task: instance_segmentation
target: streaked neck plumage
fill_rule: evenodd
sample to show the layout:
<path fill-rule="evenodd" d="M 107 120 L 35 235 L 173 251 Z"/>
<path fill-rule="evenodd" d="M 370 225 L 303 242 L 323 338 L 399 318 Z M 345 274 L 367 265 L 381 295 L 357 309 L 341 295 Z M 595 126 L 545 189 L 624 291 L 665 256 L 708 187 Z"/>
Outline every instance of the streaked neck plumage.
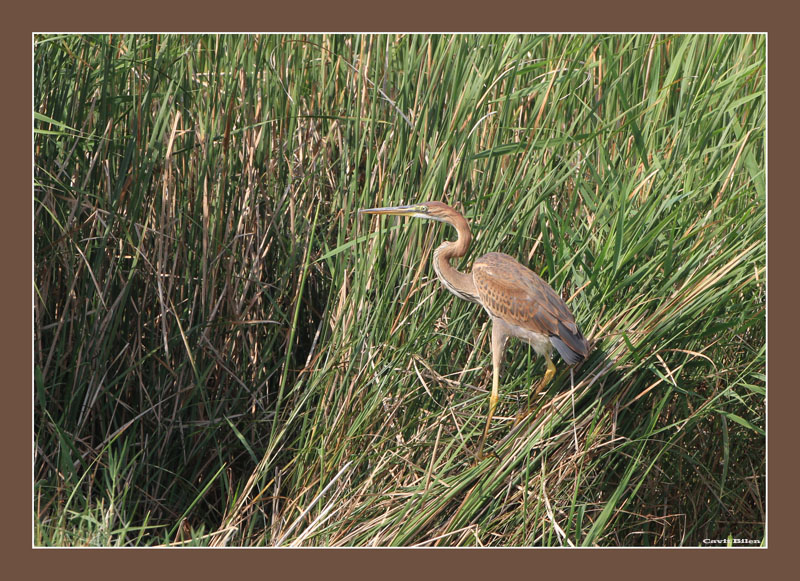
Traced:
<path fill-rule="evenodd" d="M 451 292 L 460 298 L 473 302 L 479 302 L 478 293 L 471 274 L 458 271 L 450 263 L 450 259 L 463 257 L 469 248 L 472 236 L 467 222 L 460 214 L 456 214 L 446 222 L 455 227 L 458 233 L 457 241 L 446 241 L 435 249 L 433 256 L 433 264 L 435 272 L 445 287 Z"/>

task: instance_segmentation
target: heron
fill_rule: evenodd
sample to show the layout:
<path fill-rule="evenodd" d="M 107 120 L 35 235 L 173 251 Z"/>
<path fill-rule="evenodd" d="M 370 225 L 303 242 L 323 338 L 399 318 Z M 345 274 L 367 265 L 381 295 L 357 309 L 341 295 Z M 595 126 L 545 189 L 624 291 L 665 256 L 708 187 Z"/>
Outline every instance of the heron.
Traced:
<path fill-rule="evenodd" d="M 493 374 L 488 416 L 478 447 L 477 459 L 483 458 L 483 448 L 498 401 L 500 374 L 506 344 L 509 337 L 516 337 L 530 344 L 538 356 L 545 357 L 546 371 L 533 390 L 534 399 L 551 380 L 557 370 L 552 360 L 553 346 L 569 367 L 578 364 L 588 357 L 589 344 L 582 334 L 565 302 L 541 277 L 509 255 L 498 252 L 487 253 L 474 261 L 471 273 L 458 271 L 449 261 L 465 256 L 470 246 L 472 235 L 466 219 L 455 209 L 440 201 L 430 201 L 413 205 L 360 209 L 359 213 L 367 214 L 407 216 L 443 222 L 455 227 L 458 239 L 446 241 L 436 248 L 433 254 L 433 267 L 442 284 L 457 297 L 481 305 L 492 321 L 491 345 Z"/>

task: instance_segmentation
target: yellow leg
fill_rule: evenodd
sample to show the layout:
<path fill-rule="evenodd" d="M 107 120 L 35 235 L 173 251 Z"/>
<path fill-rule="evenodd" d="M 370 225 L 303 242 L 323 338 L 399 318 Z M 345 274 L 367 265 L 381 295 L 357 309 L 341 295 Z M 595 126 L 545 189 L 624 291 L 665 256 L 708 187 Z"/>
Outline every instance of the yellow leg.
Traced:
<path fill-rule="evenodd" d="M 478 448 L 477 459 L 480 460 L 483 458 L 483 449 L 484 443 L 487 437 L 492 418 L 499 398 L 499 379 L 505 343 L 507 336 L 501 326 L 496 322 L 493 324 L 492 343 L 493 377 L 492 388 L 489 405 L 489 411 L 485 428 L 480 440 Z"/>
<path fill-rule="evenodd" d="M 492 391 L 490 396 L 489 411 L 485 428 L 479 443 L 477 456 L 478 460 L 483 459 L 483 448 L 497 403 L 498 399 L 499 385 L 499 371 L 495 365 L 493 372 L 493 380 Z"/>
<path fill-rule="evenodd" d="M 533 404 L 532 402 L 535 402 L 536 397 L 551 380 L 555 374 L 556 368 L 549 355 L 544 354 L 547 368 L 543 377 L 536 386 L 532 394 L 529 393 L 527 410 L 519 414 L 516 419 L 515 425 L 527 416 L 531 412 Z"/>
<path fill-rule="evenodd" d="M 529 407 L 530 405 L 530 400 L 535 398 L 550 381 L 555 374 L 556 368 L 549 355 L 545 354 L 545 358 L 547 367 L 546 371 L 542 379 L 537 386 L 532 396 L 529 396 Z"/>

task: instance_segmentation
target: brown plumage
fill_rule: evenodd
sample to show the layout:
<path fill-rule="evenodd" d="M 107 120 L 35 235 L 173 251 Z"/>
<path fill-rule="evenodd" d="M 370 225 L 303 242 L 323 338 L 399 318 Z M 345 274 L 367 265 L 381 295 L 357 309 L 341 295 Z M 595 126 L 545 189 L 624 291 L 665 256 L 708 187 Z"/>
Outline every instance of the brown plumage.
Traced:
<path fill-rule="evenodd" d="M 471 241 L 471 233 L 465 218 L 454 209 L 440 202 L 427 202 L 418 205 L 365 209 L 362 213 L 412 216 L 445 222 L 455 227 L 458 233 L 457 241 L 446 241 L 434 251 L 433 265 L 437 275 L 446 288 L 460 298 L 480 304 L 488 313 L 493 323 L 492 341 L 493 383 L 487 423 L 479 444 L 478 456 L 482 457 L 482 449 L 498 399 L 499 377 L 503 354 L 508 337 L 515 336 L 531 344 L 539 355 L 545 356 L 547 371 L 534 390 L 534 398 L 556 373 L 551 359 L 552 347 L 556 349 L 569 366 L 585 360 L 590 347 L 581 333 L 571 313 L 562 299 L 544 280 L 509 255 L 496 252 L 486 254 L 474 261 L 472 273 L 461 273 L 450 264 L 451 259 L 465 256 Z"/>
<path fill-rule="evenodd" d="M 564 301 L 544 280 L 509 255 L 493 252 L 485 255 L 476 260 L 473 266 L 472 275 L 482 305 L 493 319 L 500 318 L 509 324 L 546 337 L 568 364 L 573 365 L 583 360 L 588 352 L 588 347 Z"/>

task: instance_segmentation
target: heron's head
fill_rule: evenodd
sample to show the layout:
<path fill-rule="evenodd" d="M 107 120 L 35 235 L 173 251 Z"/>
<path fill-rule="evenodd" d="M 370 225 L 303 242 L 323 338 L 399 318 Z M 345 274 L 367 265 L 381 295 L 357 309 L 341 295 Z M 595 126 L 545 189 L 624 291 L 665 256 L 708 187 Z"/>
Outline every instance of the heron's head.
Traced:
<path fill-rule="evenodd" d="M 458 212 L 449 206 L 441 202 L 435 201 L 430 201 L 414 205 L 361 209 L 358 213 L 408 216 L 439 221 L 454 224 L 461 216 Z"/>

